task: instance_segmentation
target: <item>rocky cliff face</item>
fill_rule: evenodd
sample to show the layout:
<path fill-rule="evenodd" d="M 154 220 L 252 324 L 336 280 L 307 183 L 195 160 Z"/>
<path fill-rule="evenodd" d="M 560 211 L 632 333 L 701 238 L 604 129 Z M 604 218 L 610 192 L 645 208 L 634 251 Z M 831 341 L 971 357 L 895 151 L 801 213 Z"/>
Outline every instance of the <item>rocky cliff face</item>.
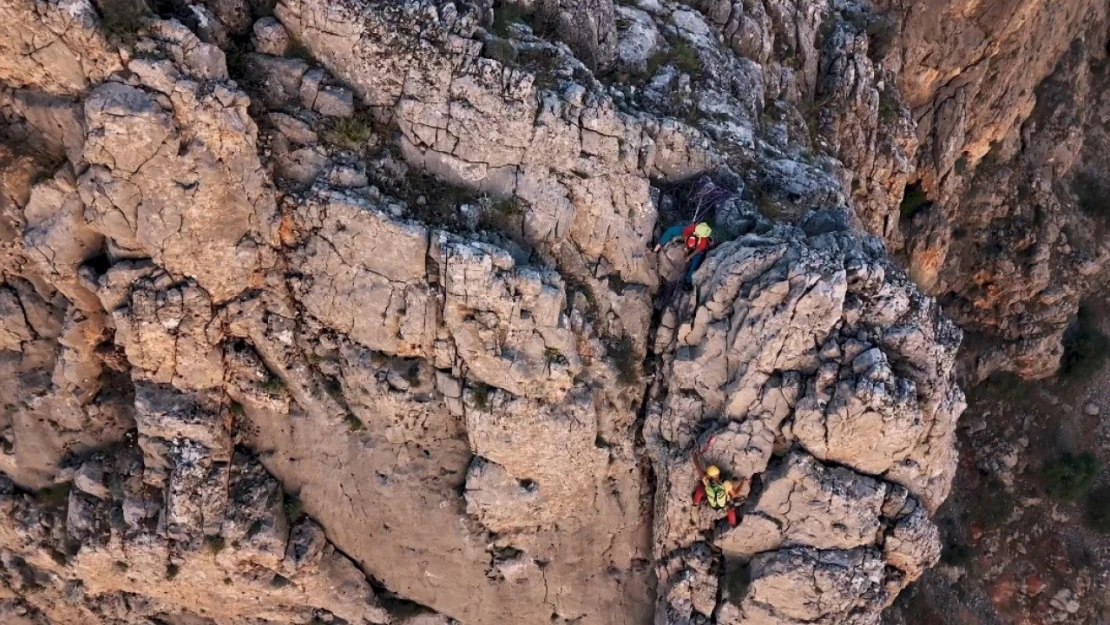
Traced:
<path fill-rule="evenodd" d="M 944 54 L 896 42 L 937 21 L 919 9 L 804 0 L 671 3 L 316 0 L 173 2 L 0 0 L 0 372 L 0 615 L 14 623 L 318 624 L 323 623 L 878 623 L 880 612 L 940 557 L 933 514 L 949 494 L 957 464 L 954 430 L 965 401 L 955 379 L 961 332 L 917 285 L 951 303 L 950 313 L 990 340 L 972 356 L 980 374 L 1007 368 L 1042 374 L 1099 258 L 1078 262 L 1081 244 L 1060 252 L 1066 224 L 1029 219 L 1047 238 L 1013 290 L 982 297 L 983 274 L 962 269 L 973 241 L 954 236 L 959 223 L 1019 208 L 989 191 L 1021 178 L 1013 193 L 1054 216 L 1060 192 L 1016 166 L 1097 167 L 1101 134 L 1087 136 L 1089 158 L 1069 160 L 1051 146 L 1067 124 L 1034 125 L 1033 88 L 1052 71 L 1094 94 L 1101 76 L 1072 41 L 1031 44 L 1040 20 L 1064 19 L 1058 32 L 1073 37 L 1098 9 L 1022 3 L 1019 20 L 952 51 L 948 35 L 924 38 Z M 698 218 L 714 221 L 721 242 L 684 288 L 681 250 L 650 251 L 661 226 Z M 698 454 L 749 485 L 736 527 L 692 500 Z M 1013 50 L 1039 58 L 1022 95 L 959 91 L 955 75 L 982 75 L 991 57 Z M 1028 138 L 992 161 L 982 149 L 1024 121 Z M 1008 280 L 1016 249 L 1000 240 L 994 280 Z M 1009 98 L 1030 104 L 988 121 L 972 114 Z M 900 215 L 907 184 L 932 200 Z"/>

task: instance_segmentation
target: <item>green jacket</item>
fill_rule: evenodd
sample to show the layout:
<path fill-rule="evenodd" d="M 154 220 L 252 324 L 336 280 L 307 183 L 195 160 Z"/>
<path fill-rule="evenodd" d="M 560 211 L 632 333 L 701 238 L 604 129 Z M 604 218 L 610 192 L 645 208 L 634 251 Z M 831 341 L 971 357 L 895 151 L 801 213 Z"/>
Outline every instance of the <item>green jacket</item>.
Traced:
<path fill-rule="evenodd" d="M 722 509 L 728 506 L 728 493 L 725 485 L 721 482 L 710 482 L 705 485 L 706 498 L 709 506 L 714 509 Z"/>

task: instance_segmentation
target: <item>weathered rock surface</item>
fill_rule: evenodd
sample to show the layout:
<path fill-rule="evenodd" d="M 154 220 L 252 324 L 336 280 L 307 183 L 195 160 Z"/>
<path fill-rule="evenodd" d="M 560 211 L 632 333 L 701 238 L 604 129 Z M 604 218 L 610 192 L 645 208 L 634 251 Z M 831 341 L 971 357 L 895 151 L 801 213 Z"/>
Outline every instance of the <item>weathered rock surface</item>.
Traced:
<path fill-rule="evenodd" d="M 1073 190 L 1105 174 L 1099 102 L 1104 93 L 1107 6 L 1098 2 L 1049 3 L 1038 0 L 1015 0 L 992 5 L 941 1 L 903 5 L 893 2 L 876 3 L 887 9 L 892 43 L 882 51 L 882 62 L 897 75 L 897 84 L 917 123 L 916 170 L 906 178 L 911 199 L 902 218 L 910 273 L 927 291 L 943 299 L 951 317 L 977 336 L 967 352 L 973 380 L 1001 370 L 1038 378 L 1053 374 L 1060 364 L 1062 334 L 1076 316 L 1077 307 L 1099 281 L 1091 278 L 1106 264 L 1107 252 L 1099 240 L 1087 236 L 1098 213 L 1079 208 L 1085 202 Z"/>
<path fill-rule="evenodd" d="M 15 0 L 9 16 L 31 38 L 0 45 L 0 140 L 29 152 L 0 151 L 0 392 L 14 400 L 0 415 L 0 598 L 44 623 L 120 624 L 523 623 L 872 623 L 898 593 L 940 557 L 932 513 L 946 497 L 955 467 L 954 426 L 964 403 L 953 372 L 960 333 L 857 225 L 904 249 L 896 206 L 918 149 L 892 66 L 874 51 L 876 14 L 861 7 L 794 0 L 779 3 L 521 2 L 522 20 L 505 25 L 490 2 L 282 0 L 275 5 L 221 0 L 174 8 L 175 20 L 145 15 L 126 33 L 105 5 L 62 7 L 76 22 L 59 30 L 50 21 L 60 5 Z M 696 451 L 735 478 L 753 478 L 733 529 L 690 501 Z M 714 221 L 721 241 L 684 292 L 681 251 L 650 252 L 661 225 L 698 218 Z M 66 62 L 23 53 L 38 40 Z"/>
<path fill-rule="evenodd" d="M 965 404 L 953 378 L 960 331 L 939 316 L 937 304 L 919 294 L 902 272 L 884 259 L 878 241 L 849 232 L 841 215 L 828 211 L 810 214 L 799 227 L 771 226 L 756 218 L 752 231 L 722 245 L 695 275 L 695 291 L 665 309 L 656 342 L 663 372 L 649 400 L 645 435 L 656 469 L 655 557 L 660 566 L 674 553 L 710 541 L 751 575 L 747 592 L 707 611 L 660 593 L 659 618 L 681 623 L 700 615 L 730 622 L 842 622 L 851 614 L 861 622 L 878 622 L 879 611 L 905 586 L 939 558 L 939 538 L 924 510 L 936 508 L 947 495 L 956 467 L 954 424 Z M 694 457 L 716 465 L 732 480 L 751 478 L 758 484 L 734 528 L 721 527 L 722 515 L 691 504 L 689 485 L 697 479 Z M 659 573 L 664 590 L 675 575 Z"/>

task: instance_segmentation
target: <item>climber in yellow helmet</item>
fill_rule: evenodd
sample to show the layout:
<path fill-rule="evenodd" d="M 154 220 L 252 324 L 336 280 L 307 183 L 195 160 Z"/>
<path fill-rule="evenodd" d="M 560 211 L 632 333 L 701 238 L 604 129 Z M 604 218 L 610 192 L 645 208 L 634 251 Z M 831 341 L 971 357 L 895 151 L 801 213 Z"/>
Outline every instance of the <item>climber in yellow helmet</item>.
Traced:
<path fill-rule="evenodd" d="M 728 522 L 730 526 L 736 527 L 736 507 L 744 502 L 745 495 L 750 478 L 746 477 L 737 484 L 720 478 L 720 468 L 713 464 L 702 467 L 702 453 L 713 439 L 711 435 L 704 445 L 694 452 L 694 465 L 702 475 L 702 479 L 694 490 L 694 505 L 700 505 L 704 502 L 713 510 L 728 510 Z"/>
<path fill-rule="evenodd" d="M 654 251 L 658 252 L 664 246 L 681 237 L 684 244 L 688 261 L 688 266 L 685 276 L 686 283 L 691 282 L 692 275 L 704 260 L 707 252 L 715 243 L 712 237 L 713 230 L 707 222 L 699 222 L 686 225 L 679 225 L 673 226 L 664 231 Z"/>

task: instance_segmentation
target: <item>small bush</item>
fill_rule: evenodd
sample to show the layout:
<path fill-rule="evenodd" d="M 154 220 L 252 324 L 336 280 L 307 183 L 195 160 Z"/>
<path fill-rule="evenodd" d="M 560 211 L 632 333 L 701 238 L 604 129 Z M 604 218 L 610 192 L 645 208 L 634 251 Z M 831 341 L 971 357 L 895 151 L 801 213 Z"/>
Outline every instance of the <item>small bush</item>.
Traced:
<path fill-rule="evenodd" d="M 223 577 L 223 583 L 226 585 L 231 585 L 233 584 L 233 580 L 229 577 L 225 577 L 224 579 Z"/>
<path fill-rule="evenodd" d="M 741 558 L 725 558 L 724 593 L 724 599 L 735 605 L 739 606 L 747 595 L 751 584 L 751 571 L 750 564 Z"/>
<path fill-rule="evenodd" d="M 888 89 L 884 88 L 879 94 L 878 111 L 880 120 L 888 124 L 895 122 L 898 118 L 900 114 L 898 103 Z"/>
<path fill-rule="evenodd" d="M 232 415 L 236 417 L 241 417 L 245 415 L 245 408 L 240 402 L 234 401 L 229 405 L 229 410 Z"/>
<path fill-rule="evenodd" d="M 977 503 L 968 510 L 969 521 L 985 529 L 997 528 L 1007 521 L 1013 511 L 1015 505 L 1013 499 L 1002 482 L 996 478 L 992 478 L 981 484 L 977 491 L 979 495 Z"/>
<path fill-rule="evenodd" d="M 537 89 L 554 89 L 560 84 L 560 77 L 558 73 L 563 64 L 563 60 L 557 51 L 546 48 L 527 48 L 519 51 L 517 58 L 520 66 L 534 75 L 534 84 Z"/>
<path fill-rule="evenodd" d="M 361 152 L 365 147 L 373 134 L 371 121 L 359 113 L 351 117 L 341 118 L 334 121 L 329 129 L 324 132 L 324 138 L 325 142 L 352 152 Z"/>
<path fill-rule="evenodd" d="M 275 574 L 275 575 L 271 582 L 271 586 L 274 588 L 282 588 L 286 587 L 290 585 L 290 580 L 287 578 L 279 574 Z"/>
<path fill-rule="evenodd" d="M 503 2 L 495 9 L 494 16 L 494 20 L 491 30 L 499 37 L 504 38 L 511 35 L 511 25 L 518 23 L 526 23 L 526 15 L 521 5 L 514 3 L 507 3 Z"/>
<path fill-rule="evenodd" d="M 290 524 L 297 522 L 304 516 L 303 504 L 297 495 L 290 494 L 284 494 L 283 507 Z"/>
<path fill-rule="evenodd" d="M 302 42 L 294 40 L 292 40 L 285 54 L 286 57 L 295 58 L 302 60 L 310 64 L 315 64 L 315 59 L 310 49 Z"/>
<path fill-rule="evenodd" d="M 45 487 L 35 492 L 34 497 L 36 501 L 45 507 L 55 509 L 65 508 L 68 504 L 69 496 L 72 485 L 72 482 L 63 482 Z"/>
<path fill-rule="evenodd" d="M 1088 492 L 1101 470 L 1101 463 L 1091 452 L 1084 452 L 1077 455 L 1066 453 L 1059 459 L 1049 464 L 1045 468 L 1044 475 L 1048 492 L 1058 498 L 1070 501 L 1077 500 Z"/>
<path fill-rule="evenodd" d="M 999 372 L 993 374 L 983 383 L 988 391 L 1003 399 L 1014 402 L 1027 401 L 1033 397 L 1033 389 L 1027 380 L 1011 372 Z"/>
<path fill-rule="evenodd" d="M 1063 354 L 1060 367 L 1060 376 L 1072 381 L 1084 381 L 1102 368 L 1110 354 L 1110 339 L 1099 330 L 1091 312 L 1087 307 L 1081 306 L 1078 311 L 1077 319 L 1065 333 L 1063 340 Z"/>
<path fill-rule="evenodd" d="M 546 347 L 544 351 L 545 358 L 548 363 L 563 363 L 567 362 L 565 357 L 561 351 L 552 347 Z"/>
<path fill-rule="evenodd" d="M 964 151 L 954 164 L 954 171 L 959 175 L 964 175 L 968 172 L 969 160 L 968 154 Z"/>
<path fill-rule="evenodd" d="M 504 39 L 491 39 L 485 42 L 483 49 L 484 55 L 488 58 L 495 60 L 507 66 L 513 65 L 517 62 L 518 54 L 512 43 Z"/>
<path fill-rule="evenodd" d="M 176 564 L 170 563 L 167 567 L 165 577 L 168 580 L 172 580 L 176 578 L 180 571 L 180 567 Z"/>
<path fill-rule="evenodd" d="M 617 341 L 609 345 L 608 355 L 618 373 L 618 383 L 627 386 L 631 386 L 637 383 L 639 379 L 639 360 L 636 353 L 635 346 L 630 336 L 626 334 Z"/>
<path fill-rule="evenodd" d="M 121 561 L 115 561 L 114 564 L 115 569 L 120 572 L 125 572 L 129 570 L 129 566 L 127 562 Z"/>
<path fill-rule="evenodd" d="M 598 301 L 591 285 L 572 276 L 564 276 L 568 306 L 573 305 L 576 293 L 581 293 L 586 302 L 587 308 L 583 313 L 590 321 L 597 322 L 599 318 L 599 310 Z"/>
<path fill-rule="evenodd" d="M 526 207 L 515 197 L 510 197 L 490 202 L 484 205 L 481 212 L 478 225 L 478 230 L 490 230 L 503 232 L 511 231 L 520 228 L 520 217 L 526 213 Z"/>
<path fill-rule="evenodd" d="M 679 41 L 672 45 L 672 58 L 675 65 L 678 70 L 694 77 L 699 77 L 704 68 L 702 61 L 698 52 L 695 48 L 685 41 Z"/>
<path fill-rule="evenodd" d="M 108 36 L 117 38 L 122 42 L 129 45 L 134 43 L 144 25 L 144 19 L 154 16 L 148 5 L 142 0 L 103 0 L 97 4 L 101 14 L 101 19 L 105 32 Z"/>
<path fill-rule="evenodd" d="M 657 52 L 647 61 L 647 76 L 654 76 L 662 66 L 673 65 L 678 71 L 688 74 L 693 78 L 699 77 L 704 70 L 704 66 L 696 49 L 688 43 L 680 40 Z"/>
<path fill-rule="evenodd" d="M 489 395 L 492 388 L 488 385 L 483 383 L 475 383 L 471 388 L 472 396 L 474 401 L 475 407 L 481 410 L 487 410 L 489 407 Z"/>
<path fill-rule="evenodd" d="M 1085 522 L 1088 528 L 1104 534 L 1110 534 L 1110 486 L 1103 486 L 1094 489 L 1089 492 L 1086 499 L 1085 514 Z"/>
<path fill-rule="evenodd" d="M 404 192 L 407 197 L 407 206 L 413 218 L 430 225 L 453 231 L 463 230 L 463 224 L 458 208 L 463 204 L 472 204 L 477 202 L 481 196 L 475 191 L 460 185 L 455 185 L 439 180 L 428 174 L 415 174 L 407 177 Z"/>
<path fill-rule="evenodd" d="M 344 420 L 346 424 L 347 428 L 349 432 L 357 432 L 363 430 L 364 426 L 363 422 L 352 414 L 348 414 Z"/>
<path fill-rule="evenodd" d="M 68 561 L 68 556 L 62 551 L 55 549 L 51 549 L 50 554 L 51 559 L 57 564 L 61 566 L 67 565 Z"/>
<path fill-rule="evenodd" d="M 217 555 L 224 550 L 226 543 L 223 536 L 216 535 L 206 537 L 205 542 L 205 547 L 209 554 L 214 556 Z"/>
<path fill-rule="evenodd" d="M 246 535 L 246 539 L 250 539 L 256 536 L 261 532 L 263 528 L 263 523 L 259 520 L 255 520 L 248 529 Z M 239 545 L 234 545 L 237 547 Z"/>
<path fill-rule="evenodd" d="M 284 383 L 280 377 L 270 373 L 267 378 L 260 384 L 260 388 L 269 395 L 274 396 L 280 396 L 285 387 Z"/>

